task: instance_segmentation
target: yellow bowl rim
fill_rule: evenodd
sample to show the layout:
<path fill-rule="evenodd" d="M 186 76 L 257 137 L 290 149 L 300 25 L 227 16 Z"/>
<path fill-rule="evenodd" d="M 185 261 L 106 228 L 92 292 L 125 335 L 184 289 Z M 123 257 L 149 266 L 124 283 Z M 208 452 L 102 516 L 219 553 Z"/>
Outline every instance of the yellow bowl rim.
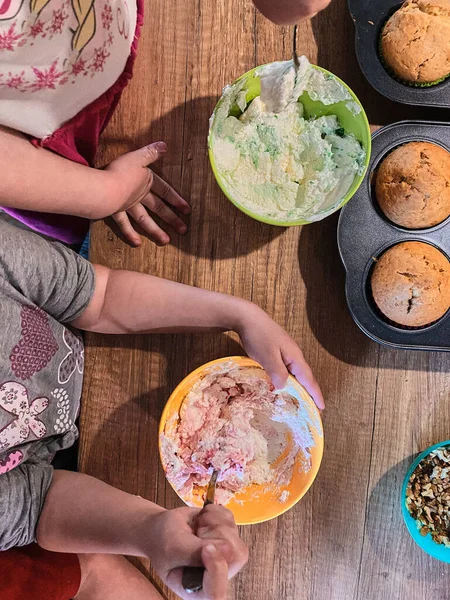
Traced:
<path fill-rule="evenodd" d="M 302 385 L 291 375 L 289 375 L 289 380 L 298 391 L 300 396 L 306 395 L 303 400 L 309 403 L 313 408 L 316 414 L 320 428 L 320 434 L 321 444 L 316 447 L 317 454 L 316 461 L 312 464 L 310 469 L 311 477 L 309 485 L 305 486 L 303 490 L 291 500 L 284 503 L 280 503 L 280 510 L 268 517 L 248 520 L 236 520 L 236 524 L 240 526 L 259 524 L 277 518 L 292 508 L 304 497 L 311 487 L 316 478 L 322 462 L 324 446 L 324 434 L 323 425 L 320 412 L 312 398 Z M 178 395 L 181 388 L 185 386 L 190 379 L 197 381 L 204 371 L 214 366 L 229 362 L 235 363 L 238 366 L 249 366 L 261 368 L 265 371 L 259 363 L 246 356 L 229 356 L 213 360 L 198 367 L 187 375 L 175 388 L 167 400 L 160 418 L 158 430 L 158 446 L 160 462 L 165 476 L 165 467 L 162 459 L 161 436 L 164 430 L 170 411 L 172 402 Z M 186 504 L 183 498 L 171 484 L 166 476 L 166 480 L 180 499 Z"/>

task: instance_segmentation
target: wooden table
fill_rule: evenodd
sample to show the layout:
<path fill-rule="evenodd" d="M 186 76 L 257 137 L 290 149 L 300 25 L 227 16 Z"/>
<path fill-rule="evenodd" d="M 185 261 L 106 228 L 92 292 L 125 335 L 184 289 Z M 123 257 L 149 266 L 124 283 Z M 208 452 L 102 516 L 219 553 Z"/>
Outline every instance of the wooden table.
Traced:
<path fill-rule="evenodd" d="M 102 223 L 93 230 L 92 259 L 108 266 L 143 271 L 190 284 L 243 296 L 261 305 L 298 340 L 323 389 L 328 404 L 324 417 L 326 448 L 321 470 L 312 489 L 297 507 L 275 521 L 243 529 L 242 534 L 251 549 L 249 564 L 231 585 L 230 598 L 240 600 L 443 600 L 450 598 L 449 567 L 431 559 L 414 546 L 403 525 L 399 505 L 399 487 L 413 455 L 430 444 L 448 438 L 450 418 L 448 396 L 450 360 L 445 354 L 396 351 L 376 345 L 360 332 L 349 315 L 344 298 L 344 276 L 336 245 L 336 217 L 302 228 L 281 229 L 260 224 L 240 213 L 224 198 L 215 183 L 208 162 L 206 147 L 208 120 L 223 86 L 256 65 L 290 57 L 292 29 L 273 26 L 256 13 L 250 0 L 146 0 L 146 20 L 135 77 L 104 137 L 100 163 L 105 163 L 121 153 L 151 141 L 165 139 L 171 151 L 159 171 L 193 204 L 189 235 L 162 249 L 147 241 L 140 250 L 129 248 Z M 158 417 L 172 389 L 189 371 L 214 358 L 242 352 L 234 337 L 223 335 L 174 335 L 139 337 L 111 337 L 90 334 L 87 341 L 81 448 L 81 469 L 129 492 L 137 493 L 170 508 L 180 505 L 162 473 L 157 452 Z M 372 90 L 359 71 L 353 48 L 353 25 L 344 0 L 333 0 L 331 7 L 310 22 L 300 25 L 299 48 L 313 61 L 342 77 L 358 93 L 374 126 L 416 116 L 427 119 L 431 113 L 389 103 Z"/>

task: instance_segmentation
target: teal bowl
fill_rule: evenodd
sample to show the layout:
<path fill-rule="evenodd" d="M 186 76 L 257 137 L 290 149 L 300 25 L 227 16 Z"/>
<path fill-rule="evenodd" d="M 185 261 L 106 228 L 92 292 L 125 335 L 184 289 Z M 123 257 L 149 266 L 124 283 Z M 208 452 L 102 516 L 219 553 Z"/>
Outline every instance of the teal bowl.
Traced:
<path fill-rule="evenodd" d="M 434 542 L 430 534 L 422 536 L 418 527 L 417 522 L 410 514 L 407 508 L 406 501 L 406 491 L 408 482 L 413 472 L 421 461 L 433 451 L 444 446 L 450 445 L 450 440 L 448 440 L 434 445 L 428 448 L 420 454 L 418 456 L 409 468 L 402 487 L 401 498 L 401 504 L 403 519 L 410 534 L 413 539 L 421 549 L 434 558 L 446 563 L 450 563 L 450 549 L 442 544 L 438 544 Z"/>
<path fill-rule="evenodd" d="M 371 133 L 369 123 L 362 104 L 348 85 L 332 73 L 315 65 L 311 65 L 315 69 L 320 71 L 330 78 L 336 79 L 349 93 L 352 100 L 360 107 L 360 112 L 356 115 L 351 112 L 344 101 L 329 105 L 325 105 L 321 102 L 312 100 L 306 91 L 299 99 L 304 107 L 306 118 L 336 115 L 345 131 L 354 135 L 366 152 L 364 171 L 360 174 L 355 175 L 353 183 L 346 195 L 333 206 L 317 212 L 312 217 L 299 220 L 279 220 L 256 213 L 248 208 L 229 190 L 226 182 L 216 162 L 213 149 L 213 131 L 217 112 L 224 101 L 223 95 L 215 107 L 211 120 L 208 141 L 208 148 L 210 163 L 217 183 L 228 200 L 244 213 L 256 220 L 272 225 L 285 227 L 303 225 L 318 221 L 329 216 L 344 206 L 354 195 L 364 180 L 371 156 Z M 231 86 L 234 86 L 245 79 L 246 100 L 247 104 L 261 93 L 260 79 L 256 74 L 262 66 L 258 66 L 238 78 Z M 242 112 L 234 105 L 228 113 L 238 117 Z"/>

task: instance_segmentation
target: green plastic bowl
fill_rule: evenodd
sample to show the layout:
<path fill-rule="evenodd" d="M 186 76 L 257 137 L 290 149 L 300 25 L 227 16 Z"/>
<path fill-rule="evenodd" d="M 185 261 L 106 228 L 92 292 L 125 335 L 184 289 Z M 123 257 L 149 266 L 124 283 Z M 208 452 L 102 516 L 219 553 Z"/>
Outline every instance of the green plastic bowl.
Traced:
<path fill-rule="evenodd" d="M 214 126 L 217 110 L 224 100 L 222 96 L 216 106 L 211 121 L 208 139 L 208 149 L 211 166 L 217 182 L 225 196 L 241 211 L 254 219 L 268 224 L 285 227 L 303 225 L 318 221 L 332 214 L 344 206 L 356 192 L 364 179 L 370 159 L 371 149 L 371 132 L 366 114 L 360 102 L 355 94 L 345 83 L 332 73 L 315 65 L 311 66 L 329 76 L 333 77 L 347 89 L 353 99 L 362 110 L 358 115 L 354 115 L 347 107 L 345 100 L 331 105 L 325 105 L 318 101 L 313 101 L 306 92 L 299 98 L 305 109 L 305 118 L 333 115 L 337 115 L 341 125 L 347 134 L 352 133 L 362 145 L 366 153 L 366 158 L 364 166 L 364 172 L 360 175 L 356 175 L 352 185 L 344 198 L 333 206 L 314 214 L 310 220 L 297 220 L 283 221 L 270 218 L 253 212 L 243 205 L 239 201 L 228 188 L 215 161 L 212 145 L 212 131 Z M 245 79 L 246 83 L 244 88 L 247 92 L 246 98 L 247 104 L 261 94 L 260 80 L 256 73 L 262 66 L 259 66 L 247 72 L 234 82 L 233 86 Z M 242 112 L 236 107 L 232 107 L 229 114 L 237 116 Z"/>
<path fill-rule="evenodd" d="M 402 487 L 401 498 L 401 504 L 403 519 L 410 534 L 413 539 L 421 549 L 431 556 L 445 563 L 450 563 L 450 549 L 443 545 L 434 542 L 430 534 L 422 536 L 418 527 L 417 522 L 410 514 L 407 508 L 406 501 L 406 493 L 407 485 L 412 474 L 420 462 L 432 452 L 441 447 L 450 445 L 450 440 L 448 440 L 429 447 L 416 458 L 409 469 L 406 476 Z"/>

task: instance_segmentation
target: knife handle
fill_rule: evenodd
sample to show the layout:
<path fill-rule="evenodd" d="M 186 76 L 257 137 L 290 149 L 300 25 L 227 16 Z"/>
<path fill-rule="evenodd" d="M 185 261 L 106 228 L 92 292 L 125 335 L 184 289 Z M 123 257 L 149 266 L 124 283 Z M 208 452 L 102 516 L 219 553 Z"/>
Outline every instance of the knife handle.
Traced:
<path fill-rule="evenodd" d="M 182 585 L 184 589 L 188 593 L 195 593 L 201 591 L 203 587 L 203 578 L 205 570 L 204 567 L 185 567 L 183 571 L 182 578 Z"/>

